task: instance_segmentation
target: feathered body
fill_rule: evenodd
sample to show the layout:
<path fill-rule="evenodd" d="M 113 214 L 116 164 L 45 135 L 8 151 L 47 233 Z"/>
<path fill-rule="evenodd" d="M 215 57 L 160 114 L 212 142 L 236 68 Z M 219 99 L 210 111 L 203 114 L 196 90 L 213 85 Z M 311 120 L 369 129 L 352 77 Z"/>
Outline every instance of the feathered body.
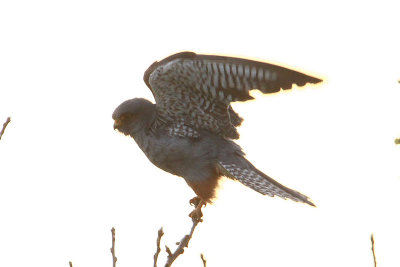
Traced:
<path fill-rule="evenodd" d="M 156 104 L 144 99 L 138 98 L 125 101 L 113 112 L 114 128 L 125 134 L 131 136 L 154 165 L 172 174 L 183 177 L 187 183 L 203 201 L 210 202 L 214 197 L 219 177 L 225 176 L 238 181 L 264 195 L 277 196 L 314 205 L 305 195 L 283 186 L 254 167 L 246 158 L 241 149 L 233 140 L 239 137 L 236 127 L 243 121 L 229 104 L 235 101 L 245 101 L 250 99 L 249 90 L 258 89 L 265 93 L 272 93 L 284 89 L 290 89 L 293 83 L 301 86 L 307 83 L 317 83 L 322 80 L 291 70 L 266 63 L 237 58 L 203 55 L 199 55 L 189 52 L 182 52 L 155 63 L 145 72 L 144 80 L 153 93 Z"/>

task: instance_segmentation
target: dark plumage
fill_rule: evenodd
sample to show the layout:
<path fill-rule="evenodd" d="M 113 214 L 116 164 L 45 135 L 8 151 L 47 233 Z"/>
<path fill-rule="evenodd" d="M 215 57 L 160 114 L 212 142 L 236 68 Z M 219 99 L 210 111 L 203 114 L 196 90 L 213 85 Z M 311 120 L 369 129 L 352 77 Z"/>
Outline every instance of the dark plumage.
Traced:
<path fill-rule="evenodd" d="M 151 65 L 145 72 L 144 81 L 153 93 L 156 104 L 144 99 L 138 98 L 127 100 L 117 107 L 112 116 L 115 121 L 114 128 L 125 134 L 131 136 L 154 165 L 170 173 L 183 177 L 201 200 L 208 203 L 214 198 L 219 177 L 226 176 L 238 181 L 264 195 L 277 196 L 314 205 L 305 195 L 283 186 L 254 167 L 246 158 L 240 147 L 231 140 L 239 137 L 236 127 L 240 125 L 242 120 L 229 104 L 235 101 L 245 101 L 251 99 L 250 90 L 257 89 L 264 93 L 272 93 L 291 88 L 293 84 L 300 86 L 310 83 L 319 83 L 321 80 L 293 70 L 271 64 L 238 58 L 196 54 L 191 52 L 184 52 L 173 55 Z"/>

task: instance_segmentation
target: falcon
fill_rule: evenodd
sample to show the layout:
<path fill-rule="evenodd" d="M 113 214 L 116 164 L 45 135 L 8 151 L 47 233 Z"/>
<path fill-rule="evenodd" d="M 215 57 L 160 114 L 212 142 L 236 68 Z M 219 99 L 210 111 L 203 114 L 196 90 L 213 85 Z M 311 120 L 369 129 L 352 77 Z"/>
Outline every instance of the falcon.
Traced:
<path fill-rule="evenodd" d="M 264 195 L 275 196 L 315 206 L 313 202 L 305 195 L 279 183 L 258 169 L 246 159 L 241 147 L 232 140 L 240 138 L 237 129 L 243 120 L 232 108 L 231 102 L 253 100 L 249 92 L 255 89 L 267 94 L 289 89 L 294 85 L 301 86 L 319 83 L 323 80 L 290 69 L 268 63 L 239 58 L 213 55 L 202 55 L 191 52 L 182 52 L 170 56 L 158 62 L 154 62 L 144 73 L 144 82 L 154 95 L 155 104 L 143 98 L 136 98 L 125 101 L 116 108 L 112 115 L 115 129 L 124 134 L 131 136 L 150 161 L 156 166 L 165 171 L 183 178 L 196 194 L 197 207 L 210 203 L 216 198 L 216 191 L 220 178 L 224 176 L 237 181 Z"/>

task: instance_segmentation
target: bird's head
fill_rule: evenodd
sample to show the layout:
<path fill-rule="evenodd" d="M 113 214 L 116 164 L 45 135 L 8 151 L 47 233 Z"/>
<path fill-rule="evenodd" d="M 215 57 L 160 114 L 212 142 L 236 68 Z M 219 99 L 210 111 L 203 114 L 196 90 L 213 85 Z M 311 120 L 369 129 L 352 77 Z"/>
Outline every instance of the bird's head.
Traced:
<path fill-rule="evenodd" d="M 153 119 L 154 110 L 155 110 L 154 104 L 147 100 L 142 98 L 135 98 L 123 102 L 115 109 L 112 115 L 114 122 L 114 128 L 126 135 L 132 135 L 139 130 L 143 129 L 145 127 L 150 125 Z"/>

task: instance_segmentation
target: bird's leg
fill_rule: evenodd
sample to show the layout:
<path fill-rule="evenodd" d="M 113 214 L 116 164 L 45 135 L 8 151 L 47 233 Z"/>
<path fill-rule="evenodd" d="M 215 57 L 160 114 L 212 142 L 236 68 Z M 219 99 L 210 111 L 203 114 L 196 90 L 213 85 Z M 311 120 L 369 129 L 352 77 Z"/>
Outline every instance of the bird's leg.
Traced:
<path fill-rule="evenodd" d="M 190 204 L 194 206 L 196 208 L 188 215 L 194 220 L 196 220 L 200 222 L 202 221 L 202 217 L 203 215 L 201 210 L 202 206 L 204 206 L 207 204 L 202 199 L 196 196 L 190 200 Z"/>

